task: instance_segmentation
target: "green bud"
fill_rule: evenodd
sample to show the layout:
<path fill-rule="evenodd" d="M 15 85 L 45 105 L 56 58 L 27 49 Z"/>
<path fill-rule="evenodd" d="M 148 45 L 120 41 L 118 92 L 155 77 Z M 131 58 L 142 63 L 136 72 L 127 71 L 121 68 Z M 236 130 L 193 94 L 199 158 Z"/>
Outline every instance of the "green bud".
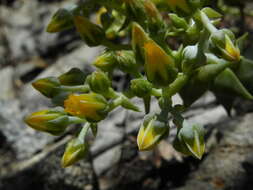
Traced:
<path fill-rule="evenodd" d="M 106 74 L 102 71 L 96 71 L 92 73 L 87 79 L 88 85 L 89 83 L 90 88 L 92 91 L 103 95 L 103 94 L 107 94 L 109 91 L 110 86 L 111 88 L 111 82 Z"/>
<path fill-rule="evenodd" d="M 117 62 L 117 67 L 124 72 L 131 73 L 131 74 L 135 74 L 137 69 L 137 66 L 135 58 L 133 51 L 127 50 L 120 50 L 122 51 L 118 51 L 115 53 L 115 57 Z"/>
<path fill-rule="evenodd" d="M 66 149 L 62 158 L 61 164 L 64 168 L 72 165 L 85 157 L 88 153 L 88 147 L 89 147 L 87 142 L 84 142 L 78 138 L 74 138 L 68 143 Z"/>
<path fill-rule="evenodd" d="M 199 63 L 198 62 L 198 46 L 196 45 L 192 46 L 189 46 L 185 47 L 185 48 L 182 53 L 183 58 L 182 65 L 182 69 L 184 73 L 188 73 L 189 72 L 193 69 L 196 64 L 201 64 Z"/>
<path fill-rule="evenodd" d="M 51 20 L 47 27 L 47 32 L 52 33 L 59 32 L 74 27 L 73 18 L 72 12 L 76 9 L 76 6 L 72 6 L 68 8 L 63 8 L 58 10 L 53 16 L 51 19 Z"/>
<path fill-rule="evenodd" d="M 110 72 L 114 69 L 116 65 L 116 61 L 115 54 L 112 52 L 108 51 L 104 53 L 98 57 L 96 59 L 93 63 L 94 66 L 100 69 L 105 72 Z"/>
<path fill-rule="evenodd" d="M 60 135 L 64 132 L 66 128 L 69 123 L 68 117 L 65 112 L 62 111 L 64 110 L 52 109 L 50 110 L 44 110 L 36 112 L 33 113 L 25 118 L 25 121 L 27 125 L 36 130 L 45 132 L 49 133 L 53 135 Z"/>
<path fill-rule="evenodd" d="M 184 153 L 184 154 L 193 156 L 196 158 L 201 159 L 205 151 L 204 137 L 205 131 L 204 133 L 204 128 L 198 125 L 189 125 L 185 123 L 184 121 L 183 126 L 179 131 L 177 137 L 177 138 L 174 142 L 174 148 L 178 151 Z"/>
<path fill-rule="evenodd" d="M 152 89 L 152 84 L 145 79 L 141 78 L 137 78 L 139 79 L 135 79 L 131 80 L 131 89 L 134 94 L 138 97 L 143 97 L 150 96 Z"/>
<path fill-rule="evenodd" d="M 79 69 L 77 68 L 72 68 L 72 69 L 65 73 L 59 76 L 58 78 L 61 84 L 64 85 L 69 86 L 80 85 L 84 84 L 86 78 L 86 74 Z"/>
<path fill-rule="evenodd" d="M 169 133 L 169 128 L 168 124 L 165 123 L 158 120 L 157 121 L 157 116 L 149 116 L 144 118 L 144 121 L 139 131 L 137 139 L 137 143 L 140 151 L 145 151 L 153 149 L 160 141 L 163 137 Z"/>
<path fill-rule="evenodd" d="M 174 27 L 175 26 L 177 28 L 183 28 L 185 31 L 188 27 L 188 24 L 185 19 L 180 17 L 176 14 L 172 13 L 170 13 L 169 16 Z"/>
<path fill-rule="evenodd" d="M 77 30 L 81 37 L 87 44 L 88 45 L 92 47 L 92 46 L 96 46 L 102 44 L 103 40 L 105 39 L 105 35 L 103 30 L 97 25 L 93 23 L 87 18 L 82 16 L 77 15 L 75 16 L 74 17 L 74 22 Z"/>
<path fill-rule="evenodd" d="M 35 81 L 32 83 L 33 87 L 45 96 L 49 98 L 51 98 L 58 93 L 59 89 L 58 89 L 60 86 L 61 85 L 59 81 L 56 77 L 46 77 L 48 78 L 39 79 Z"/>

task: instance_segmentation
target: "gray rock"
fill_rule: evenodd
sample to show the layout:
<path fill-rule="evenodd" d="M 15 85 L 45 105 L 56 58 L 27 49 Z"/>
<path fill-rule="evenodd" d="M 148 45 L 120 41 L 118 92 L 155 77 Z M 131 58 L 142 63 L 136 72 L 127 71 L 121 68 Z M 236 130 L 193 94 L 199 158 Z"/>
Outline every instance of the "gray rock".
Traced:
<path fill-rule="evenodd" d="M 15 152 L 15 156 L 11 159 L 18 160 L 22 160 L 28 158 L 36 152 L 40 150 L 55 138 L 45 133 L 38 132 L 26 126 L 23 120 L 26 114 L 28 114 L 28 110 L 20 110 L 20 104 L 18 100 L 11 100 L 9 101 L 0 101 L 0 132 L 5 138 L 6 144 L 11 147 L 10 149 Z M 11 151 L 7 149 L 6 152 Z"/>
<path fill-rule="evenodd" d="M 94 180 L 92 172 L 91 164 L 84 160 L 80 162 L 74 166 L 64 169 L 60 165 L 61 159 L 64 149 L 64 144 L 71 138 L 67 136 L 61 140 L 54 144 L 48 146 L 41 152 L 22 162 L 14 163 L 10 166 L 6 168 L 1 167 L 0 178 L 1 176 L 0 184 L 0 188 L 6 190 L 10 190 L 14 189 L 18 187 L 19 190 L 24 190 L 28 189 L 35 188 L 39 190 L 43 190 L 50 189 L 61 190 L 66 188 L 76 190 L 89 190 Z"/>
<path fill-rule="evenodd" d="M 13 79 L 14 75 L 14 71 L 12 67 L 8 66 L 10 67 L 5 67 L 4 69 L 0 70 L 0 79 L 1 83 L 0 92 L 0 100 L 8 100 L 13 99 L 15 95 L 13 83 L 14 83 Z"/>
<path fill-rule="evenodd" d="M 253 114 L 248 114 L 246 116 L 225 122 L 217 127 L 217 129 L 219 132 L 219 137 L 222 137 L 218 144 L 213 149 L 209 154 L 206 159 L 204 159 L 197 171 L 192 173 L 190 177 L 185 186 L 177 189 L 177 190 L 206 189 L 210 190 L 231 189 L 239 190 L 242 189 L 251 189 L 249 182 L 247 186 L 246 180 L 250 181 L 253 179 L 252 172 L 252 165 L 253 137 L 252 118 Z"/>
<path fill-rule="evenodd" d="M 13 60 L 23 60 L 28 59 L 31 57 L 49 54 L 51 53 L 53 57 L 53 53 L 49 51 L 53 51 L 56 53 L 61 51 L 64 52 L 64 48 L 71 48 L 76 47 L 79 43 L 73 46 L 73 43 L 77 43 L 75 39 L 78 39 L 74 33 L 69 34 L 65 35 L 61 34 L 50 34 L 45 32 L 45 29 L 52 15 L 58 8 L 63 7 L 69 4 L 69 2 L 65 1 L 58 3 L 45 4 L 45 3 L 38 1 L 29 1 L 29 4 L 25 1 L 16 1 L 14 6 L 10 7 L 0 6 L 0 18 L 3 22 L 3 32 L 6 39 L 9 52 L 9 56 Z M 60 46 L 61 49 L 56 48 Z"/>

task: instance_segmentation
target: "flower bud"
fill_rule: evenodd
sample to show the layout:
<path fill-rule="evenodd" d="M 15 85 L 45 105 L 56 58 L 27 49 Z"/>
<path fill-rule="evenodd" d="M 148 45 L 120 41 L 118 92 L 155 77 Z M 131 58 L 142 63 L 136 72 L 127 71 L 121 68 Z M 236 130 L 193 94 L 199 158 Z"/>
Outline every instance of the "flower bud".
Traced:
<path fill-rule="evenodd" d="M 138 97 L 144 97 L 149 96 L 152 90 L 152 84 L 147 81 L 148 80 L 141 78 L 137 78 L 139 79 L 133 79 L 131 82 L 131 89 L 134 94 Z"/>
<path fill-rule="evenodd" d="M 182 53 L 183 54 L 182 69 L 184 73 L 190 72 L 194 67 L 196 64 L 200 64 L 202 63 L 198 63 L 198 46 L 196 45 L 192 45 L 194 46 L 189 46 L 185 47 L 185 48 Z"/>
<path fill-rule="evenodd" d="M 183 126 L 178 133 L 177 138 L 174 142 L 174 148 L 180 152 L 184 153 L 184 154 L 193 156 L 196 158 L 201 159 L 205 151 L 204 136 L 204 128 L 200 126 L 196 125 L 187 125 L 184 121 Z"/>
<path fill-rule="evenodd" d="M 217 48 L 219 48 L 216 50 L 215 48 L 213 49 L 214 51 L 219 51 L 222 57 L 227 60 L 230 61 L 239 61 L 240 59 L 240 51 L 238 47 L 234 44 L 234 37 L 233 33 L 229 30 L 228 30 L 222 29 L 224 30 L 218 30 L 218 31 L 213 33 L 210 38 L 211 40 L 212 46 Z"/>
<path fill-rule="evenodd" d="M 58 86 L 59 88 L 61 84 L 60 84 L 59 80 L 55 77 L 46 77 L 48 78 L 39 79 L 32 83 L 33 87 L 45 96 L 49 98 L 51 98 L 58 93 Z"/>
<path fill-rule="evenodd" d="M 145 58 L 145 69 L 147 76 L 148 80 L 157 86 L 167 86 L 176 78 L 177 74 L 177 70 L 174 65 L 174 61 L 172 57 L 165 52 L 162 48 L 153 41 L 150 40 L 144 44 Z"/>
<path fill-rule="evenodd" d="M 103 54 L 96 58 L 96 59 L 93 63 L 94 66 L 100 69 L 105 72 L 110 72 L 115 68 L 116 62 L 115 56 L 113 52 L 108 51 L 108 52 L 103 53 Z"/>
<path fill-rule="evenodd" d="M 86 78 L 86 74 L 79 69 L 77 68 L 72 68 L 72 69 L 58 77 L 59 80 L 62 85 L 71 86 L 77 85 L 81 85 L 84 84 Z"/>
<path fill-rule="evenodd" d="M 33 113 L 29 116 L 28 115 L 25 119 L 26 124 L 30 126 L 32 128 L 36 130 L 45 132 L 49 133 L 53 135 L 60 135 L 64 132 L 66 128 L 69 123 L 68 120 L 68 116 L 62 111 L 58 110 L 54 109 L 56 110 L 44 110 Z"/>
<path fill-rule="evenodd" d="M 136 74 L 137 66 L 135 58 L 133 51 L 127 50 L 120 50 L 122 51 L 118 51 L 115 53 L 115 57 L 117 62 L 117 67 L 124 72 L 130 73 L 134 74 L 135 72 Z"/>
<path fill-rule="evenodd" d="M 87 44 L 88 45 L 92 47 L 92 46 L 96 46 L 101 44 L 105 37 L 105 35 L 103 31 L 98 25 L 94 24 L 88 19 L 86 17 L 80 16 L 74 16 L 74 22 L 77 30 L 81 37 Z"/>
<path fill-rule="evenodd" d="M 169 126 L 165 123 L 158 120 L 157 121 L 157 116 L 149 116 L 144 118 L 144 121 L 139 131 L 137 139 L 137 143 L 140 151 L 144 151 L 153 149 L 155 145 L 157 145 L 164 136 L 169 133 Z"/>
<path fill-rule="evenodd" d="M 88 120 L 88 121 L 95 122 L 99 121 L 105 118 L 107 114 L 108 107 L 108 103 L 104 97 L 98 94 L 92 93 L 88 93 L 90 94 L 71 94 L 64 102 L 65 111 L 70 114 L 76 116 L 84 118 Z"/>
<path fill-rule="evenodd" d="M 58 10 L 53 16 L 51 19 L 51 20 L 47 27 L 47 32 L 52 33 L 59 32 L 74 27 L 73 19 L 72 14 L 73 10 L 77 9 L 76 8 L 76 6 L 72 6 L 68 8 L 63 8 Z"/>
<path fill-rule="evenodd" d="M 108 77 L 104 72 L 100 71 L 94 71 L 87 79 L 87 81 L 89 85 L 91 90 L 94 92 L 101 94 L 107 94 L 111 86 L 111 82 Z"/>
<path fill-rule="evenodd" d="M 88 151 L 88 143 L 86 142 L 84 142 L 78 138 L 74 138 L 68 143 L 66 149 L 62 158 L 61 164 L 64 168 L 72 165 L 82 159 L 87 155 Z"/>

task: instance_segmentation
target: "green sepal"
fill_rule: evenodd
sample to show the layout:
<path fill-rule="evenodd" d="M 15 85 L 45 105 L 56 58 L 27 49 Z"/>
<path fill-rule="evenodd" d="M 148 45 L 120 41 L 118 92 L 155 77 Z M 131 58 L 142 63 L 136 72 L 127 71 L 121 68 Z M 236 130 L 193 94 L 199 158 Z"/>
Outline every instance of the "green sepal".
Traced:
<path fill-rule="evenodd" d="M 67 72 L 63 74 L 58 77 L 59 80 L 62 85 L 71 86 L 76 85 L 80 85 L 84 84 L 85 80 L 87 75 L 82 71 L 78 68 L 73 68 L 71 69 Z"/>
<path fill-rule="evenodd" d="M 79 15 L 75 15 L 74 18 L 74 23 L 78 33 L 79 33 L 81 37 L 87 44 L 87 45 L 91 47 L 96 46 L 103 44 L 103 43 L 105 39 L 105 34 L 102 28 L 97 25 L 93 23 L 87 18 Z"/>
<path fill-rule="evenodd" d="M 213 86 L 214 91 L 230 93 L 240 96 L 243 98 L 252 100 L 253 98 L 253 97 L 243 85 L 232 70 L 228 68 L 218 75 L 214 81 Z"/>
<path fill-rule="evenodd" d="M 180 91 L 179 93 L 183 101 L 185 107 L 189 107 L 191 105 L 203 95 L 208 89 L 208 85 L 199 81 L 195 78 L 191 78 L 188 82 L 188 83 L 184 85 L 184 86 Z"/>
<path fill-rule="evenodd" d="M 235 71 L 237 76 L 243 84 L 248 90 L 252 95 L 253 91 L 253 61 L 245 58 L 243 57 L 240 62 L 239 65 L 238 69 Z"/>
<path fill-rule="evenodd" d="M 182 29 L 187 30 L 188 26 L 188 24 L 184 18 L 180 17 L 176 14 L 172 13 L 170 13 L 169 16 L 174 27 L 175 26 L 177 28 L 184 28 Z"/>

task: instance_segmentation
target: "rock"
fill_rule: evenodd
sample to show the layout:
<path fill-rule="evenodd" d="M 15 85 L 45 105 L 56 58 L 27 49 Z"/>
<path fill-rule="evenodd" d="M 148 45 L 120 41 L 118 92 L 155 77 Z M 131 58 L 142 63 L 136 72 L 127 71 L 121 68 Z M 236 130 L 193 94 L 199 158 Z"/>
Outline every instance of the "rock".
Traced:
<path fill-rule="evenodd" d="M 38 132 L 26 126 L 23 120 L 25 115 L 28 114 L 27 109 L 21 111 L 20 106 L 20 102 L 17 100 L 12 100 L 8 101 L 0 101 L 0 132 L 4 137 L 6 146 L 10 146 L 4 153 L 0 155 L 1 158 L 4 154 L 8 154 L 9 151 L 13 151 L 15 153 L 15 157 L 10 158 L 14 160 L 22 160 L 28 158 L 35 153 L 40 150 L 55 138 L 49 135 L 44 133 Z"/>
<path fill-rule="evenodd" d="M 60 163 L 61 157 L 63 153 L 65 143 L 71 138 L 67 136 L 61 140 L 56 143 L 49 146 L 39 153 L 34 155 L 27 160 L 13 164 L 4 172 L 4 168 L 0 168 L 3 170 L 0 173 L 1 180 L 0 181 L 0 188 L 4 190 L 10 190 L 14 189 L 18 187 L 19 190 L 23 190 L 37 188 L 35 189 L 42 190 L 48 189 L 61 190 L 67 188 L 73 190 L 89 190 L 92 183 L 94 179 L 93 178 L 92 169 L 90 163 L 84 160 L 73 166 L 65 169 L 61 168 Z"/>
<path fill-rule="evenodd" d="M 108 173 L 108 170 L 112 169 L 113 166 L 119 162 L 121 156 L 121 152 L 122 146 L 120 145 L 118 145 L 112 148 L 100 155 L 96 158 L 95 157 L 93 164 L 94 162 L 94 169 L 97 175 L 99 176 L 103 174 L 103 173 L 107 171 Z"/>
<path fill-rule="evenodd" d="M 74 47 L 78 46 L 80 41 L 75 32 L 67 32 L 56 34 L 50 34 L 45 32 L 46 27 L 51 17 L 56 10 L 61 7 L 67 6 L 70 2 L 65 1 L 58 3 L 45 4 L 45 3 L 37 1 L 32 1 L 28 3 L 24 1 L 16 1 L 13 7 L 0 6 L 0 11 L 1 13 L 0 18 L 3 22 L 4 34 L 7 43 L 6 47 L 9 51 L 9 56 L 12 61 L 25 60 L 35 56 L 48 56 L 55 57 L 55 55 L 65 53 L 65 47 L 68 51 Z M 75 41 L 78 39 L 79 42 Z"/>
<path fill-rule="evenodd" d="M 184 187 L 178 188 L 176 190 L 206 189 L 208 190 L 233 189 L 237 190 L 241 189 L 248 190 L 252 188 L 250 181 L 252 181 L 253 177 L 251 172 L 252 168 L 251 166 L 253 154 L 252 155 L 253 147 L 253 135 L 252 120 L 253 114 L 251 113 L 239 118 L 231 120 L 232 119 L 228 120 L 218 127 L 219 135 L 218 143 L 203 161 L 200 165 L 197 171 L 193 172 L 190 176 Z"/>
<path fill-rule="evenodd" d="M 13 83 L 14 83 L 13 79 L 14 75 L 14 71 L 12 67 L 8 66 L 10 67 L 5 67 L 4 69 L 0 70 L 0 80 L 2 83 L 1 82 L 0 93 L 0 100 L 8 100 L 13 99 L 15 95 Z"/>

